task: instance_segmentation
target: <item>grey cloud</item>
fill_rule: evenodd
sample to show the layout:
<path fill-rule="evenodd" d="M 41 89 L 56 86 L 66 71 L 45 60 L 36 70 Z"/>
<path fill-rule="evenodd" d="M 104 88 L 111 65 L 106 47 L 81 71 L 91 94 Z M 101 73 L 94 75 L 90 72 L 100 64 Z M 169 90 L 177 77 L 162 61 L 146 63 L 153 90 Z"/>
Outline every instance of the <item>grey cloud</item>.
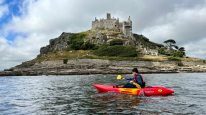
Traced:
<path fill-rule="evenodd" d="M 205 0 L 199 0 L 197 1 L 191 0 L 125 0 L 79 0 L 67 1 L 69 0 L 63 0 L 43 1 L 39 0 L 37 1 L 29 2 L 25 2 L 20 7 L 22 15 L 20 16 L 14 16 L 10 22 L 4 25 L 4 36 L 11 31 L 15 33 L 21 33 L 25 34 L 28 38 L 22 39 L 15 38 L 13 46 L 4 46 L 10 48 L 15 48 L 19 52 L 23 52 L 18 54 L 13 53 L 17 51 L 9 51 L 7 56 L 4 51 L 0 51 L 4 59 L 0 57 L 1 61 L 1 65 L 5 60 L 12 60 L 10 67 L 17 63 L 21 63 L 23 61 L 27 61 L 36 57 L 39 53 L 39 48 L 48 44 L 50 39 L 57 37 L 63 32 L 78 32 L 87 30 L 91 28 L 91 24 L 95 17 L 100 18 L 106 18 L 106 13 L 111 13 L 115 18 L 119 17 L 121 21 L 127 20 L 130 15 L 133 22 L 133 32 L 135 33 L 142 34 L 146 36 L 151 40 L 162 44 L 164 40 L 171 39 L 175 39 L 180 46 L 185 46 L 188 55 L 193 55 L 196 50 L 189 49 L 191 46 L 190 41 L 197 41 L 206 42 L 200 40 L 206 36 L 205 32 L 206 28 L 205 22 L 206 16 L 204 15 L 200 18 L 189 16 L 187 16 L 191 14 L 184 14 L 188 11 L 191 11 L 196 17 L 199 14 L 194 11 L 205 12 L 206 6 Z M 201 51 L 203 51 L 203 47 L 198 47 L 194 45 L 195 48 Z M 201 57 L 205 57 L 205 53 L 200 51 Z M 9 65 L 4 64 L 5 68 Z"/>
<path fill-rule="evenodd" d="M 198 58 L 205 59 L 206 59 L 206 52 L 205 48 L 206 40 L 206 36 L 205 38 L 192 42 L 189 43 L 183 46 L 187 49 L 187 55 Z"/>
<path fill-rule="evenodd" d="M 206 13 L 206 7 L 199 7 L 201 8 L 197 8 L 186 10 L 181 9 L 174 13 L 161 18 L 157 24 L 149 28 L 149 27 L 144 30 L 143 29 L 143 33 L 149 36 L 153 40 L 157 42 L 162 42 L 167 39 L 175 39 L 179 45 L 183 45 L 188 43 L 189 42 L 199 40 L 205 37 L 206 35 L 206 34 L 204 31 L 206 30 L 206 26 L 205 19 L 206 21 L 206 16 L 205 11 Z M 163 21 L 165 23 L 160 23 Z"/>

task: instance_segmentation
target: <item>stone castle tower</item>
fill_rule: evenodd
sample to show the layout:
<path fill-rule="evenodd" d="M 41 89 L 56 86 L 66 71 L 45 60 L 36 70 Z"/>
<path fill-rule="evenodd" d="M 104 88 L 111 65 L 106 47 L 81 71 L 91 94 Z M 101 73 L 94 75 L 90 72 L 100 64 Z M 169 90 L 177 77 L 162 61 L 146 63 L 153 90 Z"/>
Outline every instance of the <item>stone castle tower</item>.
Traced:
<path fill-rule="evenodd" d="M 104 29 L 111 29 L 118 28 L 122 31 L 124 35 L 131 36 L 132 36 L 132 20 L 131 22 L 130 17 L 129 15 L 128 21 L 119 22 L 119 18 L 117 18 L 117 19 L 113 17 L 113 19 L 111 19 L 111 14 L 109 13 L 107 13 L 107 19 L 99 19 L 101 20 L 96 19 L 96 18 L 95 16 L 95 21 L 92 21 L 92 30 L 93 30 L 97 27 Z"/>

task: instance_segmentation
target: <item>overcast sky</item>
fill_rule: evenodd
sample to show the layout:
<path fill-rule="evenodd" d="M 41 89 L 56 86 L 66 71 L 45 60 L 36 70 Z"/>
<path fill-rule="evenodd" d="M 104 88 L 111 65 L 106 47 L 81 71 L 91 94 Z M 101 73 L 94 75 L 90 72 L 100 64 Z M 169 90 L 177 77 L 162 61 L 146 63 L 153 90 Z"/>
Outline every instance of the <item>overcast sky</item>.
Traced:
<path fill-rule="evenodd" d="M 12 67 L 21 63 L 35 58 L 40 52 L 40 48 L 49 44 L 49 40 L 58 37 L 63 32 L 79 32 L 91 29 L 92 22 L 97 16 L 97 19 L 102 18 L 106 18 L 106 13 L 111 13 L 111 17 L 119 17 L 120 21 L 126 21 L 130 15 L 133 25 L 133 33 L 142 34 L 147 37 L 152 41 L 159 43 L 163 43 L 166 39 L 174 39 L 179 47 L 185 47 L 186 51 L 186 55 L 199 58 L 206 59 L 206 52 L 205 48 L 206 40 L 206 0 L 0 0 L 0 70 Z"/>

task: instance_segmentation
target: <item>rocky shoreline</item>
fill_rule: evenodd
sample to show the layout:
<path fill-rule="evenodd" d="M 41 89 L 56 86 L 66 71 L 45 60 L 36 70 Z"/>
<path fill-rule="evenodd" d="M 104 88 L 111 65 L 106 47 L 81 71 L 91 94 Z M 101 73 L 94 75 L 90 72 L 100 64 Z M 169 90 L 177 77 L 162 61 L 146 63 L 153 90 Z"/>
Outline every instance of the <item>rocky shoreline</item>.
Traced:
<path fill-rule="evenodd" d="M 149 73 L 201 73 L 206 72 L 206 64 L 202 62 L 195 62 L 173 61 L 164 61 L 160 62 L 142 61 L 123 61 L 113 60 L 91 59 L 80 59 L 78 60 L 69 60 L 68 59 L 67 64 L 63 64 L 63 60 L 44 61 L 42 62 L 25 62 L 20 65 L 17 66 L 9 69 L 5 69 L 4 71 L 0 72 L 0 76 L 31 76 L 52 75 L 78 75 L 97 74 L 131 74 L 131 70 L 135 67 L 138 68 L 140 73 L 144 74 Z"/>

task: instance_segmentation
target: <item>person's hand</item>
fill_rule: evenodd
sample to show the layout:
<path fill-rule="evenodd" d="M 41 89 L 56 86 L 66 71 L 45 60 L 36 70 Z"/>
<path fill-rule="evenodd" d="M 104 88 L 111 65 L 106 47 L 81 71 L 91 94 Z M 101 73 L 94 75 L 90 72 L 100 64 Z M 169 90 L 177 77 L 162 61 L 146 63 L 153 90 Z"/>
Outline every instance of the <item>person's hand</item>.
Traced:
<path fill-rule="evenodd" d="M 125 78 L 121 78 L 124 80 L 125 80 Z"/>
<path fill-rule="evenodd" d="M 134 81 L 130 81 L 131 85 L 133 82 Z"/>

